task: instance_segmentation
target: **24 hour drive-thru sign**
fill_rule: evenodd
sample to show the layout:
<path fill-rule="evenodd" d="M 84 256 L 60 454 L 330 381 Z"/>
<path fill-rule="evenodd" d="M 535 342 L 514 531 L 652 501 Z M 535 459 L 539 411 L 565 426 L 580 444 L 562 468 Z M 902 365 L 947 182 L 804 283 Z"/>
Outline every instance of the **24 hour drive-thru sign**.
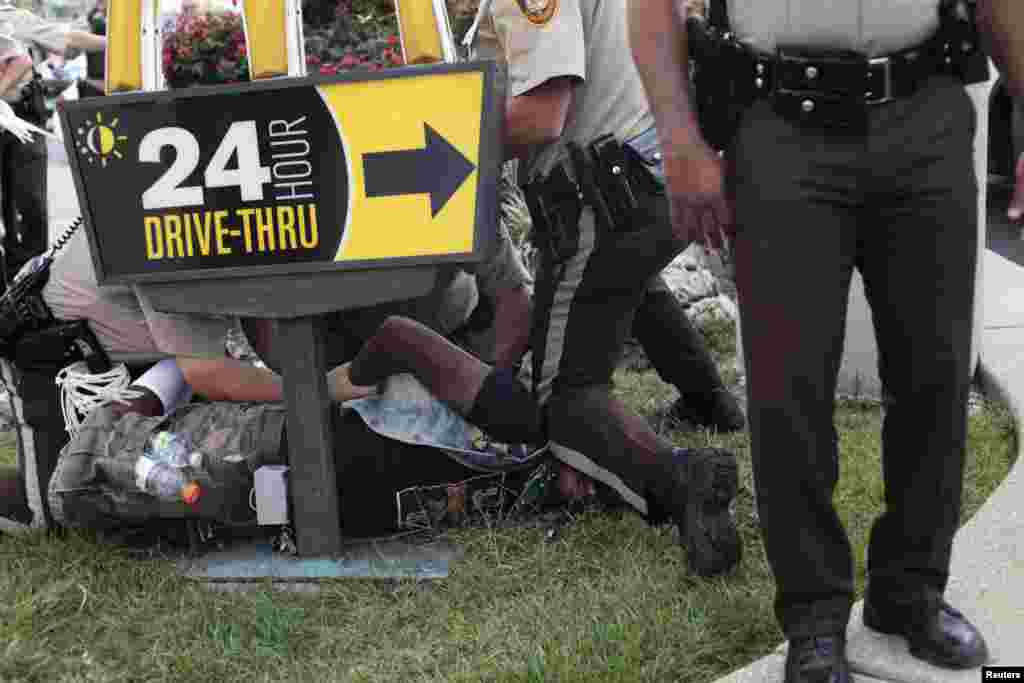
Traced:
<path fill-rule="evenodd" d="M 335 462 L 346 457 L 345 444 L 334 444 L 331 403 L 327 387 L 325 313 L 424 296 L 435 286 L 440 267 L 478 262 L 496 235 L 505 83 L 494 62 L 434 64 L 328 77 L 306 78 L 300 0 L 241 0 L 252 83 L 162 92 L 159 0 L 108 0 L 107 97 L 68 102 L 60 111 L 64 136 L 99 282 L 135 284 L 158 311 L 254 317 L 272 320 L 275 354 L 280 362 L 288 433 L 288 500 L 298 553 L 305 557 L 338 557 L 342 547 Z M 454 60 L 456 54 L 444 0 L 404 0 L 397 5 L 402 49 L 407 63 Z"/>
<path fill-rule="evenodd" d="M 496 186 L 500 155 L 496 133 L 501 113 L 493 62 L 389 70 L 379 74 L 262 81 L 243 85 L 170 92 L 129 94 L 69 102 L 63 122 L 67 139 L 74 141 L 73 167 L 101 283 L 180 280 L 184 276 L 216 278 L 477 260 L 494 229 Z"/>

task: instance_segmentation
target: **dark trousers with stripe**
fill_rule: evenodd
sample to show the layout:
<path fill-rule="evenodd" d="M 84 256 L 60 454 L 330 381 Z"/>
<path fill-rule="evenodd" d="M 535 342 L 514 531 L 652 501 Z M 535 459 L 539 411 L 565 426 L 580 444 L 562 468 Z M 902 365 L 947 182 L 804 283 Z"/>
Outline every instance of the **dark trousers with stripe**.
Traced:
<path fill-rule="evenodd" d="M 668 287 L 662 276 L 658 275 L 651 280 L 636 311 L 632 332 L 641 345 L 645 354 L 662 380 L 677 387 L 681 394 L 710 396 L 714 390 L 722 388 L 723 384 L 719 370 L 706 345 L 703 334 L 691 323 L 677 297 Z"/>
<path fill-rule="evenodd" d="M 52 526 L 47 500 L 48 485 L 61 451 L 69 439 L 63 422 L 58 389 L 54 381 L 59 368 L 22 368 L 5 359 L 0 359 L 0 371 L 7 389 L 17 438 L 17 461 L 24 498 L 33 516 L 32 526 L 46 528 Z"/>
<path fill-rule="evenodd" d="M 0 134 L 0 174 L 2 217 L 6 231 L 3 240 L 8 278 L 13 278 L 22 265 L 32 257 L 45 251 L 47 244 L 47 152 L 46 141 L 40 136 L 27 143 L 23 143 L 6 131 Z"/>
<path fill-rule="evenodd" d="M 886 398 L 881 442 L 886 503 L 871 532 L 867 566 L 873 593 L 946 587 L 953 536 L 958 526 L 965 447 L 977 238 L 977 189 L 973 166 L 974 109 L 961 84 L 943 76 L 927 81 L 914 96 L 870 109 L 867 134 L 852 136 L 799 126 L 777 116 L 766 101 L 748 111 L 731 149 L 737 230 L 735 259 L 747 374 L 748 408 L 757 499 L 764 541 L 777 584 L 776 612 L 788 637 L 845 629 L 854 592 L 851 547 L 832 500 L 839 474 L 838 444 L 833 424 L 834 397 L 841 358 L 850 278 L 855 267 L 863 276 L 879 348 L 879 371 Z"/>
<path fill-rule="evenodd" d="M 535 289 L 535 312 L 531 343 L 535 394 L 543 406 L 553 455 L 612 488 L 640 512 L 654 522 L 663 518 L 672 502 L 672 445 L 655 434 L 645 419 L 633 414 L 611 395 L 611 377 L 650 283 L 683 247 L 672 236 L 667 204 L 663 196 L 646 196 L 629 231 L 605 231 L 596 226 L 592 211 L 585 209 L 579 222 L 578 250 L 571 258 L 558 264 L 548 257 L 541 261 Z"/>
<path fill-rule="evenodd" d="M 32 527 L 51 528 L 55 525 L 48 505 L 48 487 L 62 450 L 69 440 L 69 435 L 65 428 L 60 401 L 60 390 L 56 384 L 56 376 L 63 366 L 57 365 L 15 363 L 0 357 L 0 374 L 8 393 L 17 440 L 17 464 L 24 498 L 32 514 Z M 129 373 L 133 379 L 142 375 L 153 364 L 129 365 Z"/>

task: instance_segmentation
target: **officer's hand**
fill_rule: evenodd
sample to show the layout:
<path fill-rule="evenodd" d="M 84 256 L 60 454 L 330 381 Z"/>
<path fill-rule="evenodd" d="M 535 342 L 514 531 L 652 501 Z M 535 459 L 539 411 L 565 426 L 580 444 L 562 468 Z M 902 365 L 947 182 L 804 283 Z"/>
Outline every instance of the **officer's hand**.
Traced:
<path fill-rule="evenodd" d="M 1024 152 L 1019 157 L 1016 165 L 1015 174 L 1015 184 L 1013 196 L 1009 205 L 1007 213 L 1009 220 L 1016 222 L 1021 222 L 1024 218 Z"/>
<path fill-rule="evenodd" d="M 723 247 L 727 238 L 733 235 L 732 212 L 724 194 L 723 163 L 720 157 L 706 144 L 701 143 L 669 149 L 665 164 L 666 179 L 673 230 L 676 239 L 686 244 L 697 242 L 717 250 Z"/>

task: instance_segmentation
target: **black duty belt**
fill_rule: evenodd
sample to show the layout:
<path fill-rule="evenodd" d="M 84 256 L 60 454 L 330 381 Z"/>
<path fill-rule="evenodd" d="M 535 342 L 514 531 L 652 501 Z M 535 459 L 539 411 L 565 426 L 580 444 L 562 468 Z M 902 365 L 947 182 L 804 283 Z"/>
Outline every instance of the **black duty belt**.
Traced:
<path fill-rule="evenodd" d="M 788 118 L 834 127 L 856 128 L 865 124 L 867 108 L 911 96 L 930 77 L 944 73 L 968 82 L 973 82 L 965 67 L 975 55 L 983 56 L 976 45 L 966 40 L 958 45 L 933 39 L 925 44 L 881 57 L 869 58 L 859 54 L 846 52 L 818 52 L 781 48 L 773 55 L 759 54 L 746 50 L 738 60 L 739 78 L 747 81 L 755 98 L 771 98 L 777 112 Z M 983 76 L 972 80 L 983 80 L 987 75 L 987 67 Z"/>

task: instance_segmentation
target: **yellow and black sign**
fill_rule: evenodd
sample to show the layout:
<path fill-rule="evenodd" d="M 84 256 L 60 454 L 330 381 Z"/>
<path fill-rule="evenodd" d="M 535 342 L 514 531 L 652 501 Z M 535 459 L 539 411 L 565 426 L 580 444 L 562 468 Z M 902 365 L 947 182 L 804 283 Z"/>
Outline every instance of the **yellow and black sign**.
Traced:
<path fill-rule="evenodd" d="M 100 281 L 138 282 L 180 279 L 184 274 L 215 277 L 477 260 L 495 228 L 497 179 L 501 158 L 499 132 L 502 98 L 491 61 L 468 64 L 407 68 L 369 74 L 265 81 L 176 92 L 125 94 L 68 103 L 62 115 L 65 139 L 88 226 Z"/>

